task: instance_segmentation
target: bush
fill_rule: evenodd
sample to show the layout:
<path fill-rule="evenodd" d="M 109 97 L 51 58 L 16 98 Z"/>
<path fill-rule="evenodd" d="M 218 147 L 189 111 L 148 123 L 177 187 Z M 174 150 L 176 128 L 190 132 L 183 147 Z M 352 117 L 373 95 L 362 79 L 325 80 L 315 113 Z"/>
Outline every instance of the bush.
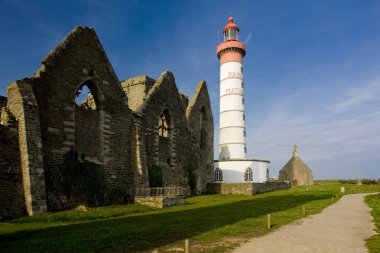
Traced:
<path fill-rule="evenodd" d="M 122 179 L 120 178 L 113 184 L 108 186 L 107 189 L 107 197 L 109 204 L 121 204 L 125 203 L 125 198 L 126 198 L 128 194 L 128 190 L 126 182 Z"/>
<path fill-rule="evenodd" d="M 380 179 L 376 180 L 377 179 L 360 179 L 360 182 L 365 185 L 373 185 L 380 184 Z M 359 179 L 353 179 L 345 180 L 341 179 L 338 181 L 342 184 L 357 184 L 359 181 Z"/>
<path fill-rule="evenodd" d="M 339 182 L 339 183 L 344 184 L 357 184 L 358 182 L 358 180 L 349 179 L 349 180 L 340 179 Z"/>
<path fill-rule="evenodd" d="M 96 205 L 103 204 L 106 187 L 106 182 L 103 168 L 99 165 L 86 160 L 85 160 L 83 155 L 81 160 L 78 159 L 78 153 L 72 149 L 64 155 L 63 163 L 59 166 L 61 181 L 60 183 L 62 192 L 74 203 L 71 204 L 79 204 Z"/>
<path fill-rule="evenodd" d="M 196 195 L 197 193 L 197 188 L 198 174 L 196 170 L 191 164 L 189 166 L 188 164 L 186 171 L 187 169 L 188 180 L 188 184 L 192 195 Z"/>
<path fill-rule="evenodd" d="M 160 167 L 157 165 L 153 165 L 148 168 L 149 184 L 150 187 L 163 187 L 163 175 L 161 167 Z"/>

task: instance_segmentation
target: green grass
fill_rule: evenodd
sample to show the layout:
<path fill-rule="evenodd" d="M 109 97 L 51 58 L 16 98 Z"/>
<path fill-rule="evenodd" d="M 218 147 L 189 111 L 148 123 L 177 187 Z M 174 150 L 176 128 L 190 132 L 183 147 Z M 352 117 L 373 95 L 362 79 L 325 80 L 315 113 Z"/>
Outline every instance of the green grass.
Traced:
<path fill-rule="evenodd" d="M 319 185 L 299 187 L 253 196 L 231 195 L 204 195 L 187 199 L 187 205 L 161 209 L 154 209 L 137 205 L 126 205 L 95 208 L 91 209 L 87 212 L 69 211 L 41 215 L 0 222 L 0 247 L 2 252 L 92 252 L 96 251 L 117 252 L 146 252 L 155 248 L 162 249 L 183 246 L 183 239 L 190 238 L 192 252 L 223 252 L 227 249 L 235 247 L 249 238 L 263 235 L 287 223 L 303 217 L 302 206 L 306 208 L 306 215 L 317 213 L 332 203 L 332 196 L 335 202 L 340 196 L 340 185 L 335 182 L 325 182 Z M 344 185 L 347 193 L 367 192 L 380 191 L 380 186 L 368 186 Z M 272 223 L 271 229 L 267 229 L 267 216 L 270 212 Z"/>
<path fill-rule="evenodd" d="M 370 195 L 366 197 L 366 202 L 372 209 L 371 213 L 375 223 L 377 229 L 376 230 L 378 234 L 380 230 L 380 194 L 375 194 L 377 195 Z M 379 234 L 370 237 L 367 241 L 367 246 L 371 253 L 379 253 L 380 251 L 380 236 Z"/>

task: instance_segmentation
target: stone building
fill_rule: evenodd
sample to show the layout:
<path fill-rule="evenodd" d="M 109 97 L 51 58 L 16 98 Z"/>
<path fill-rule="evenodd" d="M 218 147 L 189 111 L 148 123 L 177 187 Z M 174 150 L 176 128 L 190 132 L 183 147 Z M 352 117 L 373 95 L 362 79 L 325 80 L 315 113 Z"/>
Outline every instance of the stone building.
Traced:
<path fill-rule="evenodd" d="M 282 169 L 280 170 L 279 175 L 279 181 L 284 182 L 289 182 L 292 186 L 301 185 L 313 185 L 313 175 L 311 170 L 302 160 L 299 156 L 298 147 L 297 145 L 294 145 L 294 149 L 293 152 L 292 157 Z"/>
<path fill-rule="evenodd" d="M 42 60 L 42 66 L 33 76 L 12 82 L 7 88 L 7 97 L 0 97 L 1 120 L 0 129 L 0 217 L 14 216 L 26 214 L 30 215 L 67 208 L 75 204 L 75 198 L 68 198 L 60 186 L 61 181 L 60 166 L 63 162 L 64 155 L 73 150 L 87 161 L 101 166 L 107 182 L 111 185 L 121 179 L 126 183 L 129 194 L 133 196 L 136 188 L 149 187 L 148 167 L 158 165 L 162 168 L 163 186 L 188 186 L 187 168 L 192 166 L 198 176 L 197 191 L 201 192 L 206 190 L 207 182 L 213 182 L 213 119 L 206 82 L 199 83 L 193 98 L 189 101 L 187 96 L 178 91 L 173 74 L 167 70 L 156 80 L 143 75 L 120 82 L 93 28 L 77 26 Z M 86 87 L 90 93 L 83 103 L 76 103 L 77 96 Z"/>

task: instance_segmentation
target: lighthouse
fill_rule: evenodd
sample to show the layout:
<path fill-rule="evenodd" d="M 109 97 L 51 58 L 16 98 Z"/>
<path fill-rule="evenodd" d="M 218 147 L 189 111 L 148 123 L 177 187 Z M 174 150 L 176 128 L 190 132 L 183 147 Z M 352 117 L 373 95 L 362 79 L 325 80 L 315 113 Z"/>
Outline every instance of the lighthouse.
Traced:
<path fill-rule="evenodd" d="M 220 113 L 219 136 L 219 160 L 215 161 L 214 166 L 215 182 L 239 183 L 242 182 L 264 182 L 268 180 L 269 174 L 269 168 L 268 170 L 269 161 L 256 159 L 247 159 L 246 128 L 246 123 L 244 89 L 246 85 L 244 82 L 243 59 L 246 54 L 246 46 L 239 38 L 240 29 L 234 22 L 233 17 L 229 17 L 228 23 L 223 30 L 223 42 L 217 45 L 217 56 L 220 62 Z"/>
<path fill-rule="evenodd" d="M 244 44 L 238 39 L 239 29 L 237 25 L 233 23 L 233 18 L 229 16 L 228 23 L 223 30 L 224 41 L 217 46 L 217 56 L 220 61 L 220 116 L 219 139 L 219 160 L 238 159 L 246 159 L 246 155 L 247 151 L 246 142 L 245 115 L 244 106 L 244 90 L 243 67 L 243 58 L 246 53 Z"/>

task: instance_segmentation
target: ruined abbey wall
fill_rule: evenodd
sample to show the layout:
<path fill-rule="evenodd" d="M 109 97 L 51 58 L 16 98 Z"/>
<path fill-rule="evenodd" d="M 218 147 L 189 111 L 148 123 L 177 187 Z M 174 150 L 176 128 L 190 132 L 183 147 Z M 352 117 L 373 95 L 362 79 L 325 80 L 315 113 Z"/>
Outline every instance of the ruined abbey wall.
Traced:
<path fill-rule="evenodd" d="M 5 108 L 17 123 L 12 132 L 2 119 L 0 130 L 2 134 L 0 176 L 11 164 L 14 181 L 9 181 L 17 190 L 11 198 L 13 203 L 4 202 L 9 210 L 26 210 L 29 215 L 72 207 L 75 201 L 68 198 L 60 186 L 61 175 L 59 170 L 65 154 L 72 150 L 76 151 L 80 157 L 100 166 L 104 171 L 107 182 L 111 185 L 120 180 L 126 183 L 129 193 L 132 197 L 137 187 L 149 187 L 149 166 L 156 165 L 162 167 L 165 186 L 188 186 L 186 167 L 191 165 L 199 170 L 199 190 L 208 179 L 208 173 L 212 171 L 213 141 L 213 125 L 208 93 L 197 90 L 198 102 L 191 102 L 191 108 L 187 110 L 188 98 L 179 93 L 172 73 L 165 71 L 157 80 L 144 76 L 137 77 L 120 83 L 106 55 L 96 34 L 92 28 L 75 27 L 42 61 L 42 67 L 31 77 L 16 81 L 8 86 L 7 99 L 0 99 L 3 120 Z M 76 104 L 75 98 L 84 86 L 88 87 L 91 93 L 84 104 Z M 195 122 L 202 117 L 198 114 L 203 110 L 207 116 L 204 121 L 204 134 L 200 132 Z M 167 133 L 160 135 L 160 122 L 164 114 Z M 14 141 L 6 147 L 16 152 L 8 152 L 3 148 L 9 139 Z M 4 197 L 5 183 L 0 188 L 0 199 Z M 198 143 L 201 135 L 206 136 L 202 145 Z"/>
<path fill-rule="evenodd" d="M 194 95 L 187 107 L 186 114 L 188 120 L 189 126 L 192 131 L 192 135 L 195 140 L 195 148 L 193 152 L 198 158 L 194 160 L 199 162 L 197 166 L 198 170 L 198 190 L 202 192 L 207 191 L 207 183 L 213 182 L 214 173 L 213 172 L 213 160 L 214 162 L 213 152 L 208 152 L 214 148 L 214 137 L 213 118 L 210 100 L 206 84 L 205 82 L 200 82 Z"/>
<path fill-rule="evenodd" d="M 17 127 L 11 127 L 0 125 L 0 185 L 3 185 L 0 188 L 0 218 L 5 218 L 15 216 L 25 215 L 26 213 L 23 189 L 22 174 L 20 163 L 20 157 Z"/>

